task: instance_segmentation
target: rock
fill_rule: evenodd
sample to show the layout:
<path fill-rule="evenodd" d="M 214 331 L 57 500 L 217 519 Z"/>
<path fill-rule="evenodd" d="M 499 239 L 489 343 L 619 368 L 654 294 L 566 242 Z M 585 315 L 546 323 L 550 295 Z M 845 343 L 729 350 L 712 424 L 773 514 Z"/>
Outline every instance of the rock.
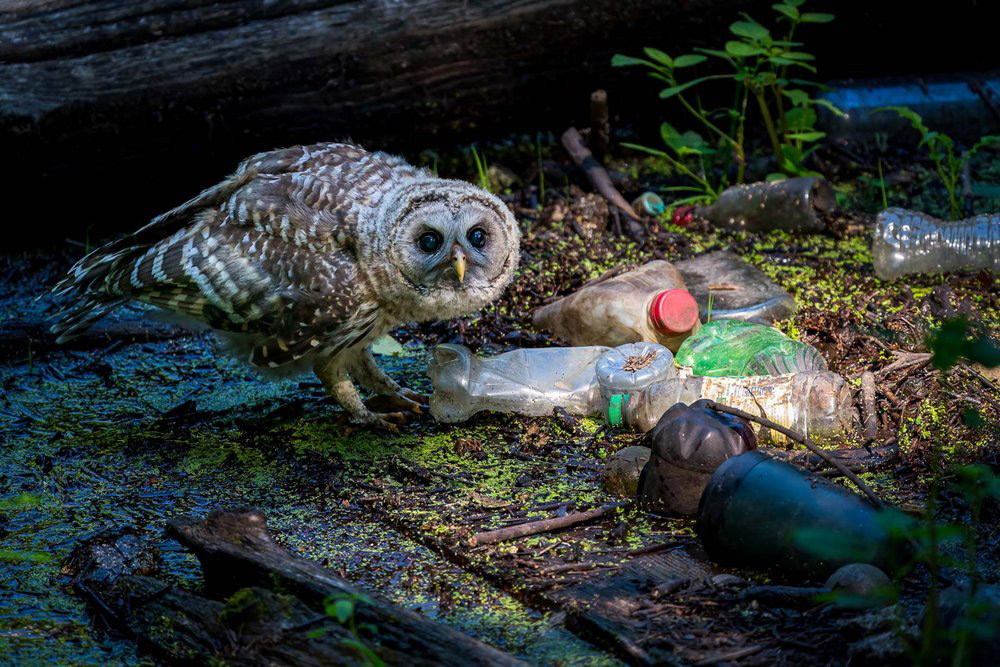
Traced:
<path fill-rule="evenodd" d="M 636 496 L 639 477 L 642 470 L 650 458 L 650 449 L 642 446 L 630 446 L 620 450 L 607 459 L 602 477 L 605 489 L 611 493 L 623 496 Z"/>
<path fill-rule="evenodd" d="M 749 583 L 741 577 L 730 574 L 724 573 L 713 576 L 711 580 L 712 585 L 719 587 L 740 587 L 745 586 Z"/>
<path fill-rule="evenodd" d="M 842 566 L 827 579 L 825 586 L 834 591 L 841 591 L 860 596 L 876 596 L 880 590 L 891 585 L 891 580 L 883 571 L 872 565 L 864 563 L 853 563 Z"/>

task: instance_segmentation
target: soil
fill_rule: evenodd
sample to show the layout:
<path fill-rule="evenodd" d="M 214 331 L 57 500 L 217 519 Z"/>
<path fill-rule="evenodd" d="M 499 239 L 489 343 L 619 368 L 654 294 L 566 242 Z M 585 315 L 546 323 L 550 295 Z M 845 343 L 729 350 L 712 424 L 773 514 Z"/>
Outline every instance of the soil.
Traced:
<path fill-rule="evenodd" d="M 61 563 L 76 543 L 100 530 L 128 526 L 160 551 L 159 578 L 198 592 L 202 576 L 196 559 L 162 533 L 168 517 L 239 504 L 262 508 L 278 541 L 386 598 L 447 623 L 535 664 L 596 665 L 621 663 L 843 664 L 866 657 L 858 641 L 893 625 L 861 611 L 743 594 L 741 579 L 756 584 L 822 585 L 822 581 L 791 581 L 767 569 L 733 572 L 715 567 L 701 551 L 692 520 L 660 518 L 607 493 L 600 484 L 603 460 L 622 447 L 638 444 L 640 435 L 610 432 L 599 421 L 559 414 L 549 419 L 482 413 L 456 428 L 420 415 L 395 436 L 350 426 L 312 376 L 268 383 L 219 353 L 210 335 L 180 332 L 134 307 L 111 316 L 105 339 L 56 348 L 40 323 L 59 308 L 46 291 L 85 249 L 67 245 L 0 259 L 0 314 L 5 325 L 29 323 L 0 347 L 0 453 L 0 663 L 148 665 L 155 661 L 101 623 L 99 612 L 74 595 Z M 561 343 L 531 327 L 531 310 L 598 277 L 617 274 L 655 258 L 676 260 L 719 249 L 734 250 L 795 296 L 799 312 L 778 325 L 787 335 L 820 348 L 830 367 L 858 385 L 864 370 L 876 375 L 877 445 L 898 444 L 900 459 L 862 477 L 882 498 L 916 514 L 924 510 L 935 450 L 949 463 L 976 462 L 998 466 L 1000 394 L 995 383 L 962 364 L 944 373 L 923 361 L 893 364 L 907 353 L 925 352 L 927 332 L 960 313 L 994 338 L 1000 330 L 1000 278 L 991 274 L 930 276 L 885 283 L 872 274 L 870 248 L 873 214 L 882 204 L 873 160 L 882 160 L 890 203 L 942 213 L 942 194 L 922 157 L 861 146 L 816 156 L 838 188 L 842 212 L 829 218 L 829 235 L 751 234 L 672 226 L 668 218 L 643 220 L 644 239 L 624 235 L 554 144 L 547 149 L 563 182 L 547 174 L 543 202 L 532 141 L 487 147 L 491 164 L 502 164 L 520 178 L 504 194 L 521 220 L 524 236 L 520 271 L 503 299 L 476 316 L 403 328 L 393 333 L 402 348 L 378 359 L 410 389 L 432 390 L 424 372 L 429 348 L 438 343 L 463 343 L 484 354 Z M 476 533 L 611 505 L 623 505 L 562 531 L 469 547 Z M 979 574 L 984 582 L 1000 582 L 1000 509 L 992 500 L 982 508 L 977 555 Z M 620 188 L 628 199 L 677 180 L 653 160 L 616 159 L 609 166 L 626 176 Z M 915 624 L 929 585 L 926 571 L 920 567 L 900 583 L 899 617 Z M 946 477 L 935 515 L 942 521 L 969 523 L 970 510 Z M 972 168 L 972 180 L 996 180 L 1000 158 L 986 150 Z M 460 155 L 440 164 L 441 175 L 470 177 Z M 996 210 L 994 199 L 969 198 L 973 211 Z"/>

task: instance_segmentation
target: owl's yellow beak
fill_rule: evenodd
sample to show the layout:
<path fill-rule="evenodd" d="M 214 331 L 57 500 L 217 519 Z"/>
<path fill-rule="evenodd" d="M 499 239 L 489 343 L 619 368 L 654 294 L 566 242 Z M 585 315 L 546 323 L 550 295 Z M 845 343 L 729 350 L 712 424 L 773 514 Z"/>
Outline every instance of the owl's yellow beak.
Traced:
<path fill-rule="evenodd" d="M 460 283 L 464 282 L 464 277 L 466 266 L 466 255 L 464 251 L 457 243 L 452 250 L 452 265 L 456 273 Z"/>

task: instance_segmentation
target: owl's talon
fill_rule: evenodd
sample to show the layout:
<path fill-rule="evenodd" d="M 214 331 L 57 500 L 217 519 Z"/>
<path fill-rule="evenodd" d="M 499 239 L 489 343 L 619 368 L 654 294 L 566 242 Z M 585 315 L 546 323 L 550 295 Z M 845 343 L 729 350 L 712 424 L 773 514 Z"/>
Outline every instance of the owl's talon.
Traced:
<path fill-rule="evenodd" d="M 423 403 L 411 398 L 409 394 L 421 396 L 412 392 L 408 392 L 404 390 L 393 394 L 378 395 L 367 402 L 367 406 L 376 410 L 383 408 L 394 409 L 401 412 L 409 412 L 420 414 L 429 409 L 426 402 Z"/>
<path fill-rule="evenodd" d="M 411 401 L 416 403 L 424 410 L 429 410 L 430 396 L 422 393 L 407 389 L 403 389 L 400 393 L 401 396 Z M 418 409 L 414 411 L 419 413 Z"/>

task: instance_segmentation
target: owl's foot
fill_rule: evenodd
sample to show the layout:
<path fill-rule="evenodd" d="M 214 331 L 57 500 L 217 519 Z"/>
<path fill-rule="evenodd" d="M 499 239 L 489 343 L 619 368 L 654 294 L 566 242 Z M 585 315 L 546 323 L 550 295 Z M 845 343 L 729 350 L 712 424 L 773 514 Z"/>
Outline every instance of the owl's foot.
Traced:
<path fill-rule="evenodd" d="M 400 389 L 399 391 L 391 394 L 386 394 L 375 396 L 366 403 L 367 407 L 375 410 L 384 409 L 391 409 L 406 413 L 424 414 L 429 408 L 429 397 L 409 390 Z"/>

